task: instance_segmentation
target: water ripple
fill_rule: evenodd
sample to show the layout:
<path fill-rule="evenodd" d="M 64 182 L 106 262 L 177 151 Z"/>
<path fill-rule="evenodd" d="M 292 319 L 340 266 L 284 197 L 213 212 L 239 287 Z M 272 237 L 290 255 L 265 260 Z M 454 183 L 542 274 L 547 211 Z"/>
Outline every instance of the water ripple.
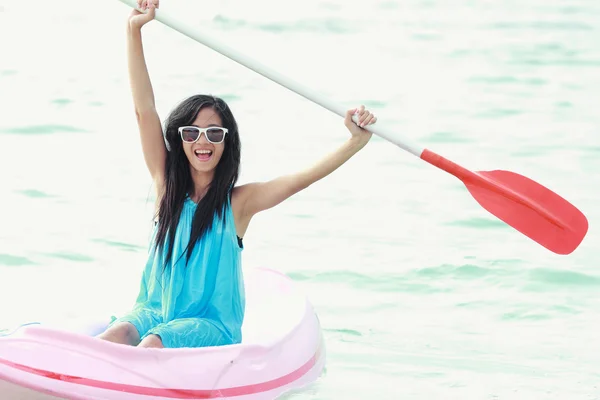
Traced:
<path fill-rule="evenodd" d="M 35 189 L 28 189 L 24 190 L 21 190 L 16 192 L 31 198 L 37 198 L 41 199 L 46 198 L 51 198 L 55 196 L 46 193 L 42 191 Z"/>
<path fill-rule="evenodd" d="M 36 263 L 29 259 L 25 257 L 8 254 L 0 254 L 0 266 L 6 266 L 15 267 L 27 265 L 33 265 Z"/>
<path fill-rule="evenodd" d="M 48 255 L 47 256 L 59 259 L 77 262 L 91 262 L 95 261 L 95 259 L 89 256 L 82 254 L 73 253 L 65 252 L 61 252 L 59 253 L 48 253 L 44 255 Z"/>
<path fill-rule="evenodd" d="M 241 19 L 235 19 L 220 15 L 214 16 L 214 22 L 223 28 L 229 30 L 244 29 L 248 28 L 273 33 L 306 33 L 315 34 L 319 33 L 328 34 L 343 34 L 354 33 L 356 29 L 356 25 L 354 22 L 331 18 L 319 19 L 306 19 L 294 21 L 287 21 L 279 23 L 275 22 L 267 22 L 257 23 L 251 22 Z"/>
<path fill-rule="evenodd" d="M 573 285 L 578 286 L 600 286 L 600 277 L 580 272 L 573 271 L 542 268 L 537 268 L 529 271 L 529 279 L 532 281 L 543 284 L 571 286 Z"/>
<path fill-rule="evenodd" d="M 98 243 L 106 245 L 110 247 L 130 252 L 135 252 L 146 249 L 142 246 L 134 244 L 117 241 L 106 239 L 100 238 L 92 239 L 92 241 Z"/>
<path fill-rule="evenodd" d="M 450 221 L 444 225 L 450 226 L 463 227 L 469 228 L 484 229 L 505 229 L 510 228 L 505 223 L 497 219 L 475 217 L 467 219 Z"/>
<path fill-rule="evenodd" d="M 1 128 L 0 133 L 11 134 L 39 135 L 43 135 L 59 133 L 83 133 L 88 131 L 82 128 L 77 127 L 68 125 L 35 125 L 31 126 L 21 126 L 6 128 Z"/>
<path fill-rule="evenodd" d="M 329 283 L 333 282 L 342 283 L 360 289 L 367 290 L 379 293 L 395 293 L 399 292 L 418 293 L 425 293 L 448 292 L 452 289 L 436 286 L 434 279 L 430 282 L 422 282 L 414 281 L 408 274 L 400 274 L 396 275 L 390 274 L 369 275 L 348 271 L 329 271 L 318 273 L 292 272 L 287 274 L 293 279 L 300 281 L 310 281 L 316 283 Z"/>

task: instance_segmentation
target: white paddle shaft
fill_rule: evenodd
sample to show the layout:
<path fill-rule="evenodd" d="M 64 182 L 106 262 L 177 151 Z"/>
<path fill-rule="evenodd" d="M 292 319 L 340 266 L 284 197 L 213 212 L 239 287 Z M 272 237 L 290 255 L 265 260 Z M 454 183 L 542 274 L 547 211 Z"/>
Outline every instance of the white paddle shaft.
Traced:
<path fill-rule="evenodd" d="M 198 27 L 194 27 L 179 21 L 174 17 L 162 10 L 156 10 L 155 19 L 194 40 L 216 51 L 230 59 L 244 66 L 286 88 L 344 118 L 347 108 L 335 103 L 321 94 L 316 92 L 286 76 L 281 74 L 247 55 L 242 53 L 202 31 Z M 416 156 L 420 157 L 424 149 L 393 133 L 391 129 L 385 127 L 379 120 L 377 123 L 368 127 L 369 131 L 385 139 Z M 127 5 L 137 9 L 137 4 L 135 0 L 119 0 Z"/>

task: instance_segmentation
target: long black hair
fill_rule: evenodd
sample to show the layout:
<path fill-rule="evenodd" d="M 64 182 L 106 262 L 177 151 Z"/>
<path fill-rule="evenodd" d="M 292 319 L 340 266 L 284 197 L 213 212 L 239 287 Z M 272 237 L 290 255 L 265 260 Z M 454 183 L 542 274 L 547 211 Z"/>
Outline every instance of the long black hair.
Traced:
<path fill-rule="evenodd" d="M 228 129 L 224 143 L 224 150 L 221 158 L 215 169 L 214 176 L 205 194 L 198 204 L 193 219 L 189 242 L 187 246 L 186 264 L 188 262 L 195 245 L 212 226 L 215 213 L 224 221 L 225 217 L 224 210 L 230 191 L 237 181 L 239 175 L 241 148 L 237 123 L 229 107 L 223 99 L 209 95 L 194 95 L 184 100 L 173 109 L 165 121 L 164 133 L 168 148 L 165 164 L 165 175 L 164 188 L 157 212 L 158 224 L 155 240 L 155 250 L 163 250 L 166 243 L 168 251 L 164 263 L 165 268 L 171 260 L 175 241 L 175 233 L 186 198 L 189 194 L 194 193 L 194 185 L 190 169 L 189 161 L 184 151 L 178 130 L 180 126 L 192 125 L 201 109 L 210 107 L 220 116 L 224 128 Z"/>

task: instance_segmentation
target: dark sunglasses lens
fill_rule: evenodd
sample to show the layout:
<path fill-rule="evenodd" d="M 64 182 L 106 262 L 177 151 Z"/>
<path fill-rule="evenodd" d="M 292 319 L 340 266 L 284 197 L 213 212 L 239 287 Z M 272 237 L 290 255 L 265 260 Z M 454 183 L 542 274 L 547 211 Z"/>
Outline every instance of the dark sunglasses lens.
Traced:
<path fill-rule="evenodd" d="M 209 128 L 206 133 L 208 139 L 210 142 L 214 142 L 218 143 L 222 141 L 223 141 L 225 134 L 224 130 L 220 128 Z"/>
<path fill-rule="evenodd" d="M 184 128 L 182 131 L 182 137 L 183 141 L 188 142 L 193 142 L 198 138 L 199 134 L 199 129 L 195 128 Z"/>

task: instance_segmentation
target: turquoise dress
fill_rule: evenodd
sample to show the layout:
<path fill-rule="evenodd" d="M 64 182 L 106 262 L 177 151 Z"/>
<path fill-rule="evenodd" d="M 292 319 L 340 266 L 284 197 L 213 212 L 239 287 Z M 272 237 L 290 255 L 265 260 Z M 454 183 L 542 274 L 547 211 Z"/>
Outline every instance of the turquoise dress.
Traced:
<path fill-rule="evenodd" d="M 167 268 L 163 270 L 167 247 L 162 252 L 154 251 L 154 240 L 157 230 L 156 225 L 153 231 L 148 260 L 143 273 L 139 294 L 131 312 L 113 321 L 110 325 L 120 322 L 131 322 L 138 331 L 141 339 L 151 334 L 159 335 L 165 348 L 197 347 L 227 345 L 241 342 L 241 328 L 245 311 L 245 296 L 241 263 L 242 244 L 237 237 L 231 205 L 230 194 L 225 206 L 224 220 L 215 215 L 212 227 L 196 245 L 187 266 L 185 265 L 187 244 L 189 240 L 193 217 L 197 205 L 187 196 L 176 233 L 173 254 Z"/>

